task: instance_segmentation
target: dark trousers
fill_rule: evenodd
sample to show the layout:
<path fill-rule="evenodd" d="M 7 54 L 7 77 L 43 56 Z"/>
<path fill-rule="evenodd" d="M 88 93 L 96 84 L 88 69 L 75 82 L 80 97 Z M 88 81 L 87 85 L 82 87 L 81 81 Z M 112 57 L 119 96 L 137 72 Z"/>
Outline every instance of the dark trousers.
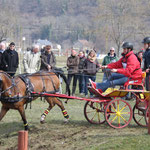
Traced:
<path fill-rule="evenodd" d="M 73 83 L 72 90 L 72 94 L 74 94 L 76 89 L 76 87 L 78 76 L 77 74 L 68 74 L 68 81 L 69 87 L 72 79 L 73 77 Z"/>
<path fill-rule="evenodd" d="M 85 89 L 84 91 L 85 87 L 85 77 L 84 73 L 80 73 L 78 74 L 79 88 L 79 93 L 84 93 Z"/>
<path fill-rule="evenodd" d="M 146 90 L 149 91 L 150 91 L 150 73 L 146 73 Z"/>

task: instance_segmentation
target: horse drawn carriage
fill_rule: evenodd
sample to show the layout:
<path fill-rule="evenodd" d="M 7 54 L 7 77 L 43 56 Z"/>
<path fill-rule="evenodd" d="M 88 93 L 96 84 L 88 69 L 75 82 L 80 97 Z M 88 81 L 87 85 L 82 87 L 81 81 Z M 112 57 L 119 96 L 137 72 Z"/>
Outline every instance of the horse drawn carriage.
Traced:
<path fill-rule="evenodd" d="M 33 94 L 39 94 L 39 96 L 46 96 L 44 97 L 50 96 L 55 97 L 81 100 L 86 101 L 84 108 L 84 114 L 87 121 L 93 124 L 102 124 L 106 122 L 112 127 L 115 128 L 121 128 L 125 127 L 131 122 L 132 118 L 133 118 L 136 123 L 141 126 L 147 126 L 148 122 L 148 102 L 150 98 L 150 93 L 149 91 L 145 91 L 144 88 L 143 83 L 137 81 L 137 80 L 135 81 L 131 81 L 126 84 L 123 88 L 124 89 L 109 89 L 104 93 L 101 94 L 94 86 L 94 85 L 91 80 L 91 83 L 89 87 L 88 86 L 89 91 L 93 93 L 95 97 L 88 99 L 90 98 L 84 98 L 72 96 L 68 96 L 64 94 L 57 94 L 39 93 L 33 92 Z M 134 95 L 135 103 L 132 110 L 132 106 L 127 101 L 123 99 L 128 93 L 130 93 Z M 132 89 L 127 88 L 131 85 L 133 85 L 137 87 L 137 89 Z"/>
<path fill-rule="evenodd" d="M 144 87 L 142 81 L 131 81 L 126 84 L 123 88 L 119 89 L 114 89 L 107 93 L 107 92 L 102 94 L 96 89 L 92 81 L 88 88 L 90 92 L 94 94 L 94 98 L 85 98 L 70 96 L 63 94 L 59 94 L 58 91 L 60 84 L 59 79 L 55 73 L 51 72 L 39 72 L 31 75 L 27 75 L 24 77 L 20 76 L 20 75 L 12 79 L 8 75 L 8 74 L 4 72 L 0 72 L 0 86 L 1 84 L 0 91 L 1 97 L 2 107 L 0 115 L 0 120 L 5 116 L 6 112 L 10 109 L 17 109 L 20 113 L 21 116 L 24 123 L 25 130 L 28 130 L 28 126 L 27 121 L 25 115 L 24 104 L 26 104 L 32 100 L 36 99 L 38 97 L 44 97 L 47 101 L 49 103 L 49 107 L 45 110 L 41 117 L 41 123 L 45 122 L 44 121 L 46 116 L 49 112 L 56 104 L 60 107 L 65 118 L 68 119 L 69 117 L 61 101 L 56 98 L 73 99 L 86 101 L 84 108 L 84 114 L 87 121 L 93 124 L 102 124 L 106 121 L 112 128 L 121 128 L 125 127 L 130 123 L 133 117 L 135 122 L 139 125 L 143 126 L 147 126 L 147 122 L 149 116 L 148 109 L 148 102 L 150 99 L 150 92 L 144 90 Z M 132 105 L 127 101 L 123 99 L 129 92 L 133 94 L 135 99 L 135 103 L 132 111 Z M 130 89 L 128 88 L 130 85 L 138 87 L 137 89 Z M 66 82 L 66 78 L 59 72 L 59 73 L 63 78 Z M 69 92 L 69 87 L 68 90 Z"/>

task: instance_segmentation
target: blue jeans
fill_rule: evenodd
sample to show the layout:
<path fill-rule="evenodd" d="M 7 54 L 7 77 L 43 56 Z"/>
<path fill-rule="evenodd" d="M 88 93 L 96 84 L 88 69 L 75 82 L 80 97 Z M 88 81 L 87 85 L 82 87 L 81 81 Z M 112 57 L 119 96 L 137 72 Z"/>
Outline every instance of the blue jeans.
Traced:
<path fill-rule="evenodd" d="M 87 85 L 88 87 L 89 79 L 90 79 L 95 82 L 96 78 L 96 75 L 85 75 L 85 90 L 84 88 L 85 95 L 88 95 L 88 90 Z M 90 93 L 91 96 L 94 94 Z"/>
<path fill-rule="evenodd" d="M 84 93 L 85 85 L 85 77 L 84 73 L 80 73 L 78 74 L 79 86 L 79 93 Z"/>
<path fill-rule="evenodd" d="M 124 74 L 115 73 L 111 73 L 111 74 L 108 79 L 108 80 L 101 83 L 97 83 L 96 86 L 97 89 L 101 89 L 103 92 L 109 87 L 115 87 L 117 85 L 124 85 L 125 81 L 126 83 L 128 79 L 129 78 L 123 75 Z"/>

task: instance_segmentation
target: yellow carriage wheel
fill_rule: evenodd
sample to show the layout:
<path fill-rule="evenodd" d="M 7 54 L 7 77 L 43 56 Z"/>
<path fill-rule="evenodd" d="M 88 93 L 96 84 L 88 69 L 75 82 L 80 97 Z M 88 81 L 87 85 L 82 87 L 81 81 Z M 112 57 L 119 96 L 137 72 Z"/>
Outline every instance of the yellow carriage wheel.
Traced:
<path fill-rule="evenodd" d="M 105 119 L 110 126 L 114 128 L 123 128 L 127 126 L 130 122 L 132 118 L 133 114 L 131 106 L 124 100 L 120 99 L 116 99 L 111 101 L 110 101 L 106 107 L 105 112 Z"/>

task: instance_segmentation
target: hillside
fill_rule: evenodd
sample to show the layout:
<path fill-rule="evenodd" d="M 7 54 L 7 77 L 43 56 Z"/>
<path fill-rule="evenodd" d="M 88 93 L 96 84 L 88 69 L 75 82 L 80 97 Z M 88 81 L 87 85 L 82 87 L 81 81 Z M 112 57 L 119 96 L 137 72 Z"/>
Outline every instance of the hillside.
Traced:
<path fill-rule="evenodd" d="M 136 1 L 132 0 L 122 1 L 124 0 L 82 0 L 38 0 L 0 0 L 1 17 L 0 24 L 0 38 L 9 38 L 16 41 L 16 42 L 20 42 L 20 39 L 24 36 L 26 37 L 28 46 L 35 40 L 40 38 L 43 39 L 47 39 L 53 42 L 59 43 L 61 44 L 66 43 L 70 44 L 80 39 L 85 39 L 94 42 L 96 48 L 102 51 L 113 45 L 119 50 L 122 42 L 126 40 L 130 40 L 137 43 L 140 40 L 145 36 L 148 35 L 147 30 L 149 26 L 149 7 L 150 2 L 147 0 L 143 2 L 139 0 Z"/>

